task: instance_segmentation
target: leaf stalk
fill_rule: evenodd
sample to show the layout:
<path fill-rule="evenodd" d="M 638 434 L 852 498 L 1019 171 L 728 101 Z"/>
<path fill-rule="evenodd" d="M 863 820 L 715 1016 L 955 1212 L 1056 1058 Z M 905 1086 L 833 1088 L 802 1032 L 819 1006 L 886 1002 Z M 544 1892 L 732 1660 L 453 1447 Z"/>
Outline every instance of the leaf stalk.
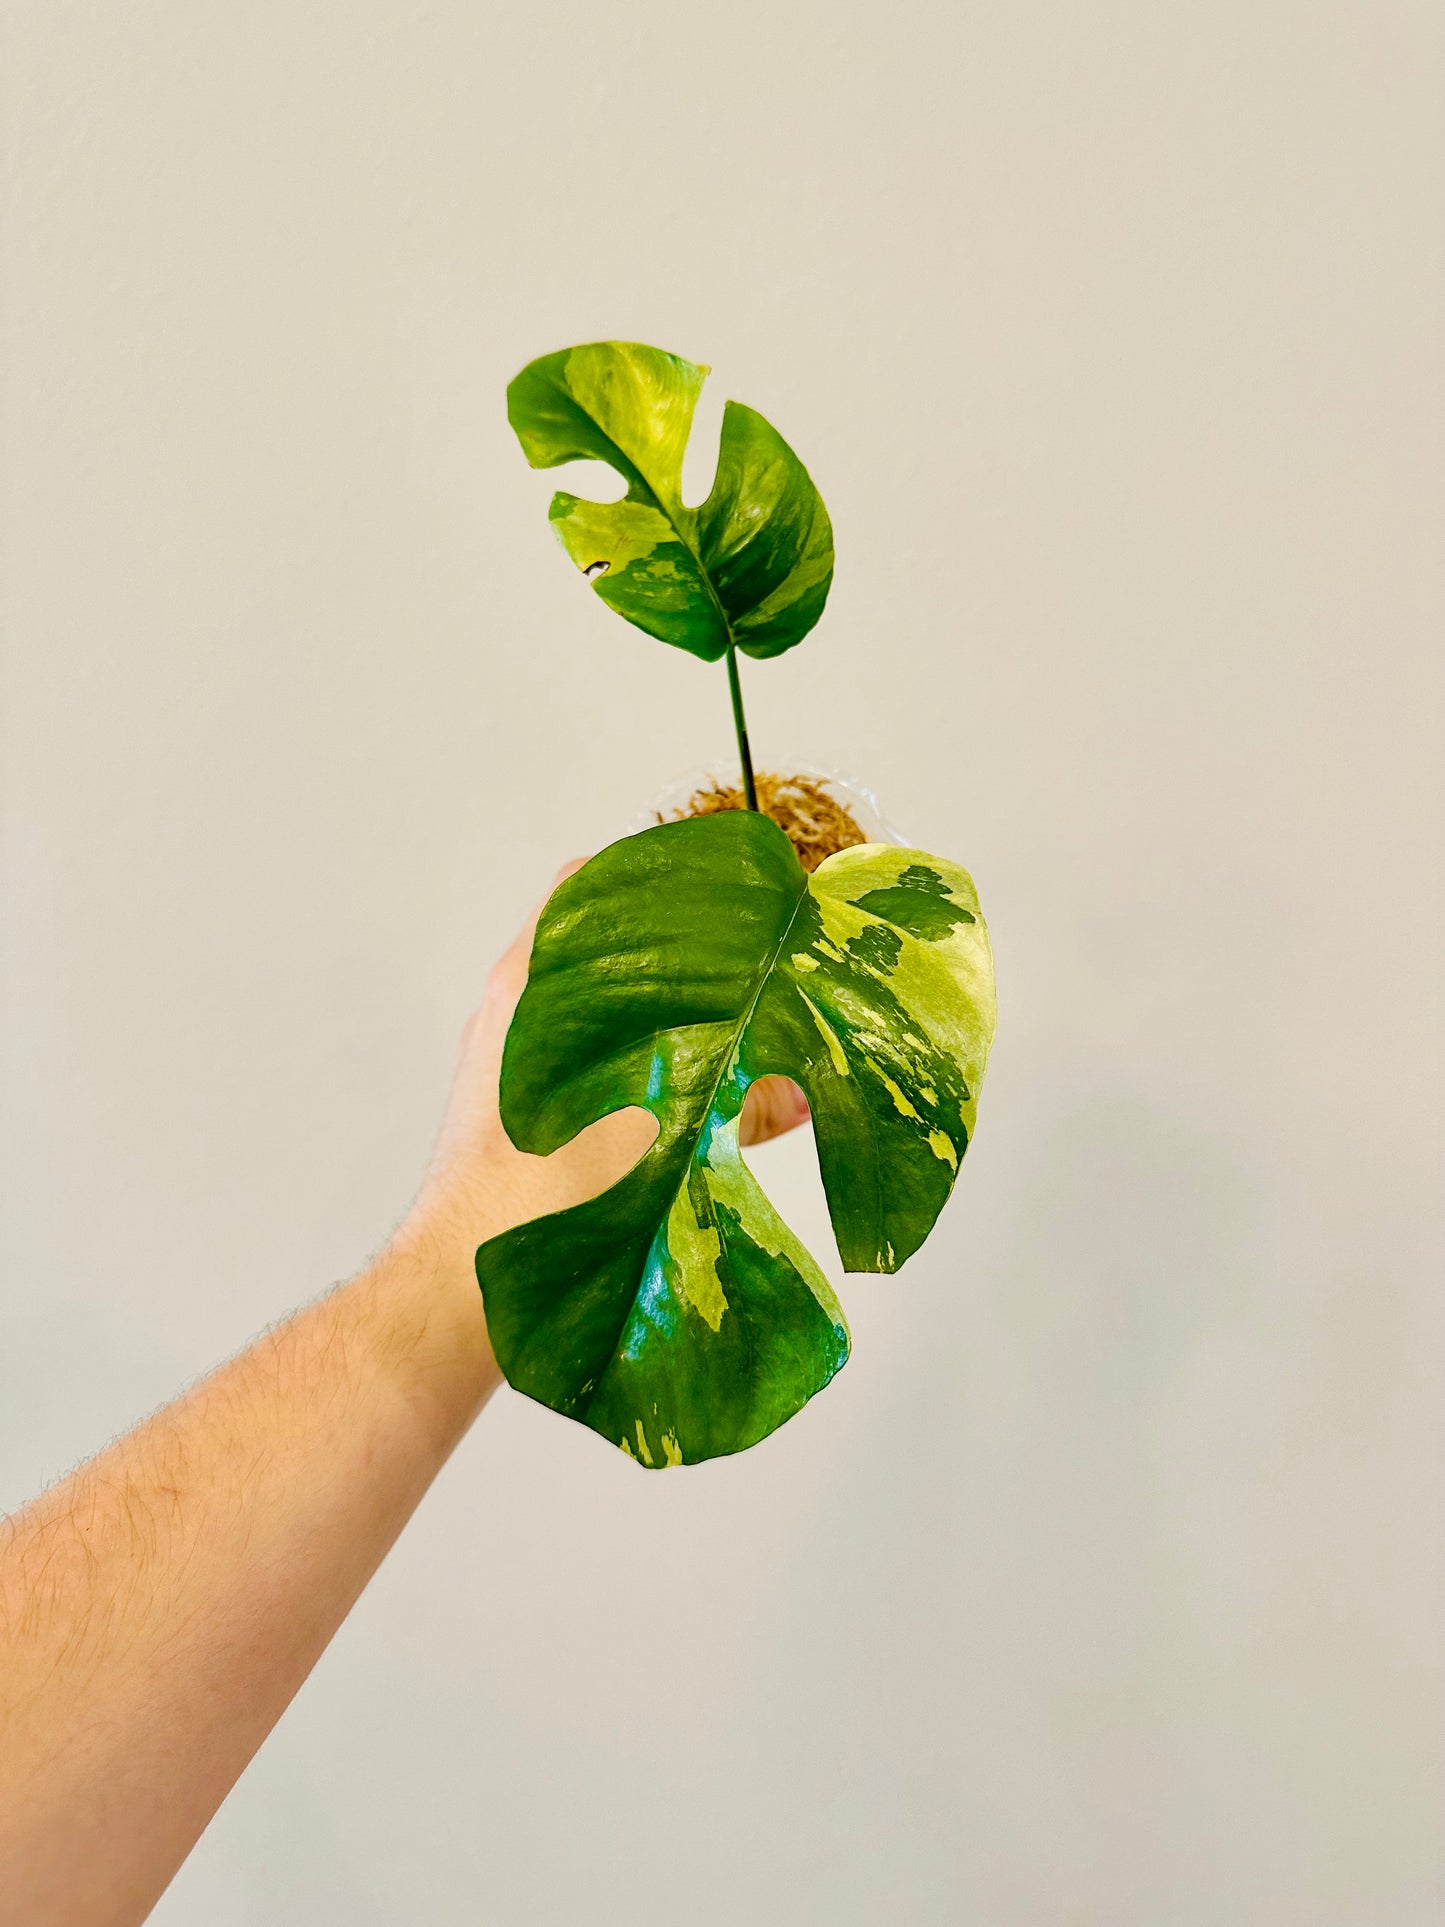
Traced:
<path fill-rule="evenodd" d="M 726 652 L 729 685 L 746 805 L 749 810 L 758 812 L 758 804 L 745 714 L 743 704 L 735 644 L 729 635 Z"/>

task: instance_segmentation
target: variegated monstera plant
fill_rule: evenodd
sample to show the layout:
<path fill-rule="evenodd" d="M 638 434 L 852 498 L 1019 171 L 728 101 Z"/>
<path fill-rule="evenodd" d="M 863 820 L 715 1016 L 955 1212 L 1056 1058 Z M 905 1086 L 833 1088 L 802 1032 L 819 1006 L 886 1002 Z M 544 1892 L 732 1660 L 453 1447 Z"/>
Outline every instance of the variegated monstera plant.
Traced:
<path fill-rule="evenodd" d="M 597 1431 L 647 1467 L 694 1462 L 748 1448 L 796 1413 L 848 1358 L 844 1313 L 818 1265 L 779 1218 L 739 1153 L 739 1121 L 749 1084 L 770 1073 L 795 1079 L 808 1099 L 834 1233 L 845 1270 L 892 1273 L 923 1243 L 948 1196 L 971 1135 L 995 1017 L 990 943 L 968 873 L 924 852 L 877 843 L 846 848 L 807 874 L 783 831 L 756 809 L 736 656 L 772 657 L 800 642 L 821 615 L 834 569 L 831 525 L 817 489 L 789 445 L 752 409 L 728 403 L 714 488 L 698 509 L 681 501 L 682 459 L 706 369 L 645 345 L 599 342 L 533 361 L 509 387 L 509 418 L 533 467 L 597 458 L 621 473 L 627 495 L 607 505 L 556 493 L 550 520 L 597 595 L 649 634 L 727 667 L 749 808 L 663 824 L 612 844 L 558 888 L 540 915 L 527 982 L 504 1047 L 501 1118 L 519 1149 L 546 1155 L 608 1112 L 639 1105 L 657 1117 L 659 1135 L 631 1172 L 596 1199 L 512 1229 L 480 1247 L 476 1264 L 496 1356 L 513 1386 Z"/>

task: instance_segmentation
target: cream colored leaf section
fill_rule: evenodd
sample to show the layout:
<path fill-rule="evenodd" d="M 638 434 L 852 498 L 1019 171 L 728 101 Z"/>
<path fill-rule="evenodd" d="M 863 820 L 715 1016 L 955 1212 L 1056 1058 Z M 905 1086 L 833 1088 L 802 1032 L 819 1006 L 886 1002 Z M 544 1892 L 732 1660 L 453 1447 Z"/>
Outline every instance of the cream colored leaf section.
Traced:
<path fill-rule="evenodd" d="M 560 495 L 554 500 L 567 503 L 566 514 L 553 517 L 553 525 L 571 559 L 580 569 L 587 570 L 600 560 L 606 560 L 612 569 L 619 572 L 630 563 L 653 554 L 660 547 L 679 538 L 662 512 L 644 504 L 626 501 L 607 504 Z"/>
<path fill-rule="evenodd" d="M 699 1225 L 688 1188 L 684 1184 L 674 1200 L 666 1222 L 667 1276 L 678 1296 L 691 1306 L 714 1333 L 718 1331 L 729 1306 L 717 1265 L 722 1255 L 719 1234 L 713 1225 Z"/>
<path fill-rule="evenodd" d="M 699 394 L 709 369 L 637 344 L 599 343 L 573 348 L 566 363 L 566 382 L 577 402 L 636 467 L 664 508 L 676 519 L 681 509 L 682 462 Z"/>
<path fill-rule="evenodd" d="M 972 879 L 962 867 L 922 851 L 865 843 L 829 857 L 810 878 L 810 890 L 820 908 L 829 955 L 843 953 L 850 941 L 872 928 L 890 929 L 902 940 L 897 958 L 885 976 L 918 1033 L 888 1040 L 890 1049 L 925 1046 L 960 1066 L 976 1099 L 993 1038 L 996 1008 L 991 948 Z M 874 891 L 894 889 L 910 868 L 932 871 L 945 886 L 941 899 L 968 913 L 974 921 L 957 924 L 947 935 L 931 941 L 909 934 L 859 906 L 856 900 Z M 860 1045 L 874 1041 L 860 1036 Z"/>

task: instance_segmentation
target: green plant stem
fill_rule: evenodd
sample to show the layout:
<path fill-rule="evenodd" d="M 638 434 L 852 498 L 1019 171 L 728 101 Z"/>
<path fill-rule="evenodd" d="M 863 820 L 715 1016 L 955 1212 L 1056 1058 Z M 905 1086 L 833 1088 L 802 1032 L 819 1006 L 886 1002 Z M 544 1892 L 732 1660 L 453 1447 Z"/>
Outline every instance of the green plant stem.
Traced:
<path fill-rule="evenodd" d="M 735 729 L 739 751 L 744 792 L 748 809 L 757 812 L 758 806 L 746 720 L 743 705 L 736 651 L 733 642 L 729 638 L 726 655 L 729 683 Z"/>

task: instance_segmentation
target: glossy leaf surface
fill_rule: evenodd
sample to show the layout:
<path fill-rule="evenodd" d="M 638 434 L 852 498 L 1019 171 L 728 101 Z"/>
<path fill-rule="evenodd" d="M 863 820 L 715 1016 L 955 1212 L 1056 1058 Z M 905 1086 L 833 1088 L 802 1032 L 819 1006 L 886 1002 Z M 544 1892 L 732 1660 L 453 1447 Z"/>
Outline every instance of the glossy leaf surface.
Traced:
<path fill-rule="evenodd" d="M 503 1123 L 519 1149 L 546 1155 L 600 1116 L 636 1104 L 658 1118 L 659 1136 L 631 1172 L 597 1199 L 505 1232 L 476 1253 L 495 1355 L 513 1386 L 598 1431 L 647 1466 L 697 1461 L 749 1447 L 797 1411 L 846 1361 L 849 1337 L 841 1308 L 819 1268 L 775 1213 L 738 1150 L 738 1122 L 749 1083 L 770 1072 L 794 1077 L 808 1096 L 832 1223 L 846 1270 L 892 1272 L 924 1241 L 949 1193 L 972 1129 L 994 1022 L 992 959 L 972 882 L 961 868 L 923 853 L 873 843 L 844 850 L 807 875 L 783 832 L 758 813 L 729 812 L 663 825 L 608 847 L 554 893 L 539 921 L 527 984 L 505 1045 L 501 1093 Z"/>
<path fill-rule="evenodd" d="M 612 466 L 628 484 L 623 501 L 597 504 L 560 491 L 553 498 L 549 516 L 564 547 L 602 600 L 646 632 L 709 661 L 722 657 L 730 637 L 743 653 L 772 657 L 800 642 L 821 615 L 833 574 L 833 531 L 820 496 L 793 450 L 760 414 L 734 401 L 726 403 L 715 483 L 703 506 L 690 510 L 681 502 L 682 466 L 697 400 L 709 369 L 641 344 L 602 342 L 556 352 L 529 364 L 508 387 L 508 416 L 530 464 L 541 469 L 576 460 L 600 460 Z"/>

